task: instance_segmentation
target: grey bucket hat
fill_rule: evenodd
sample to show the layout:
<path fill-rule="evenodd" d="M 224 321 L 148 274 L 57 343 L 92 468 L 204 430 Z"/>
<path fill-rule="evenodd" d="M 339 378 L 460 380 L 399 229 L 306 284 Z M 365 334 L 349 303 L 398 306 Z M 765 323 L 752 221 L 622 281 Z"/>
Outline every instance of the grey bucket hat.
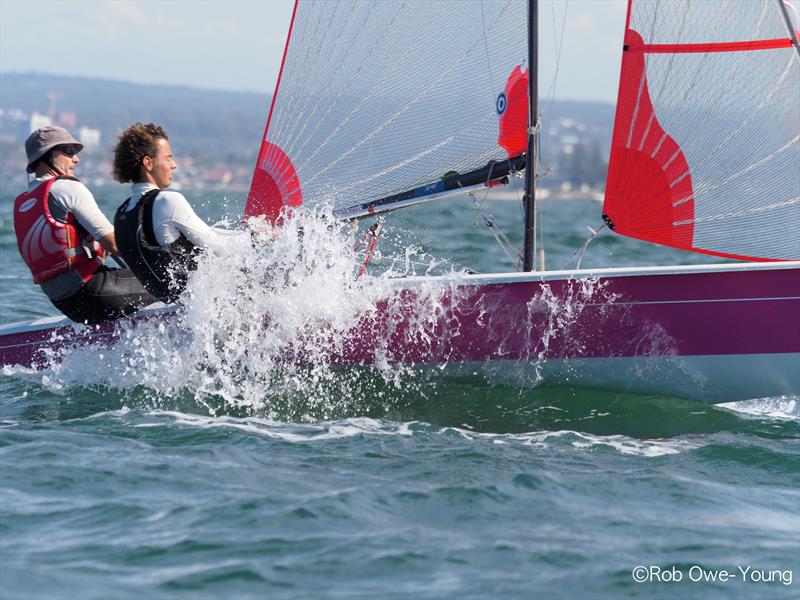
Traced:
<path fill-rule="evenodd" d="M 73 138 L 67 130 L 61 127 L 55 126 L 47 126 L 36 130 L 32 132 L 25 142 L 25 146 L 28 162 L 26 170 L 29 174 L 33 172 L 32 165 L 49 151 L 55 147 L 61 145 L 73 145 L 78 147 L 78 151 L 83 150 L 83 145 Z"/>

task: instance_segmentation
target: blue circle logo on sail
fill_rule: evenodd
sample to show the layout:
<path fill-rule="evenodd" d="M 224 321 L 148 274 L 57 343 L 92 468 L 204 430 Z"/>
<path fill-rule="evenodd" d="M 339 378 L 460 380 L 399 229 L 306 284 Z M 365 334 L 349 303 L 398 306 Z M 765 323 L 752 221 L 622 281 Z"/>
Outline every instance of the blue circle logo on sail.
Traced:
<path fill-rule="evenodd" d="M 506 94 L 502 91 L 498 96 L 496 102 L 496 110 L 498 115 L 503 115 L 506 109 L 508 104 Z"/>

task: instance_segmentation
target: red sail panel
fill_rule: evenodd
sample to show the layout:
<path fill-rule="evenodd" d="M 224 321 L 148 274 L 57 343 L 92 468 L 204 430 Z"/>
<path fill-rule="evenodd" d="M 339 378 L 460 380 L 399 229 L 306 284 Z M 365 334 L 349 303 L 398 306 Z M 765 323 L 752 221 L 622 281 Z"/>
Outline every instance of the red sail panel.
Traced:
<path fill-rule="evenodd" d="M 244 213 L 245 217 L 264 216 L 274 223 L 278 221 L 282 213 L 292 207 L 296 207 L 302 205 L 302 196 L 299 179 L 290 159 L 280 147 L 268 141 L 267 137 L 285 65 L 299 0 L 295 0 L 294 8 L 286 41 L 282 60 L 258 157 Z"/>
<path fill-rule="evenodd" d="M 651 100 L 644 67 L 644 55 L 640 49 L 631 51 L 631 47 L 642 47 L 642 37 L 635 31 L 628 30 L 625 37 L 626 51 L 623 56 L 619 97 L 615 122 L 626 126 L 616 126 L 613 135 L 604 207 L 604 216 L 618 234 L 688 250 L 692 248 L 694 205 L 691 174 L 682 151 L 676 142 L 663 129 L 657 120 Z"/>
<path fill-rule="evenodd" d="M 733 11 L 729 3 L 716 1 L 659 3 L 653 0 L 630 0 L 603 217 L 613 230 L 623 235 L 681 249 L 725 257 L 754 260 L 797 260 L 800 256 L 800 137 L 800 53 L 789 13 L 773 0 L 741 0 Z"/>
<path fill-rule="evenodd" d="M 527 134 L 529 114 L 528 95 L 529 79 L 527 70 L 523 72 L 522 67 L 518 64 L 508 78 L 504 91 L 499 95 L 497 101 L 498 125 L 499 129 L 498 144 L 506 150 L 509 158 L 513 158 L 524 154 L 527 150 Z"/>
<path fill-rule="evenodd" d="M 299 179 L 291 161 L 285 153 L 277 146 L 264 139 L 260 152 L 257 166 L 253 178 L 244 216 L 264 216 L 274 223 L 279 222 L 281 217 L 286 215 L 287 211 L 302 204 L 302 193 Z"/>

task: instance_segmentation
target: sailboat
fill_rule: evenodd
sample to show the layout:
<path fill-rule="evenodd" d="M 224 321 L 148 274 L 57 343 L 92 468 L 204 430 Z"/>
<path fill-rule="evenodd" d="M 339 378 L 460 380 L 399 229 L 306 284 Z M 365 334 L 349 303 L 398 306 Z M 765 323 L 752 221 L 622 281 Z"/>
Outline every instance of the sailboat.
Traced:
<path fill-rule="evenodd" d="M 506 185 L 523 175 L 524 237 L 519 272 L 406 277 L 395 281 L 396 301 L 390 317 L 387 302 L 353 331 L 350 341 L 330 358 L 340 364 L 372 364 L 376 358 L 406 364 L 456 365 L 535 375 L 527 381 L 683 397 L 714 403 L 800 393 L 800 51 L 796 10 L 787 0 L 695 1 L 628 0 L 620 82 L 602 218 L 613 233 L 683 250 L 737 260 L 726 264 L 537 271 L 536 220 L 537 143 L 542 124 L 538 112 L 538 4 L 537 0 L 441 0 L 427 4 L 395 2 L 297 0 L 244 215 L 266 217 L 279 225 L 299 211 L 328 207 L 338 219 L 358 221 L 445 197 Z M 42 365 L 42 354 L 66 344 L 114 343 L 115 323 L 77 332 L 58 318 L 0 327 L 0 363 Z M 447 318 L 429 323 L 425 344 L 396 315 L 413 311 L 415 297 L 432 286 L 442 288 Z M 137 319 L 169 319 L 168 308 Z"/>

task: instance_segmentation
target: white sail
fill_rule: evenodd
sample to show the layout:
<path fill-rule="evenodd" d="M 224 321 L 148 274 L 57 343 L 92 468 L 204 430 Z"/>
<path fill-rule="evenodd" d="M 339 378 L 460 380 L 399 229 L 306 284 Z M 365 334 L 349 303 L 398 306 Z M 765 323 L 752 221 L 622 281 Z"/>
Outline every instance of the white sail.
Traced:
<path fill-rule="evenodd" d="M 507 161 L 524 153 L 527 130 L 527 4 L 518 0 L 440 0 L 436 2 L 376 2 L 369 0 L 301 1 L 296 6 L 282 69 L 254 177 L 246 213 L 275 216 L 283 206 L 329 204 L 339 210 L 401 194 L 412 195 L 436 194 L 465 181 L 443 182 L 449 175 L 476 172 L 475 180 L 493 178 L 490 161 Z"/>
<path fill-rule="evenodd" d="M 604 208 L 605 219 L 618 233 L 678 248 L 729 257 L 765 260 L 800 259 L 800 49 L 797 44 L 797 12 L 791 4 L 782 0 L 670 0 L 630 0 L 622 72 Z"/>

